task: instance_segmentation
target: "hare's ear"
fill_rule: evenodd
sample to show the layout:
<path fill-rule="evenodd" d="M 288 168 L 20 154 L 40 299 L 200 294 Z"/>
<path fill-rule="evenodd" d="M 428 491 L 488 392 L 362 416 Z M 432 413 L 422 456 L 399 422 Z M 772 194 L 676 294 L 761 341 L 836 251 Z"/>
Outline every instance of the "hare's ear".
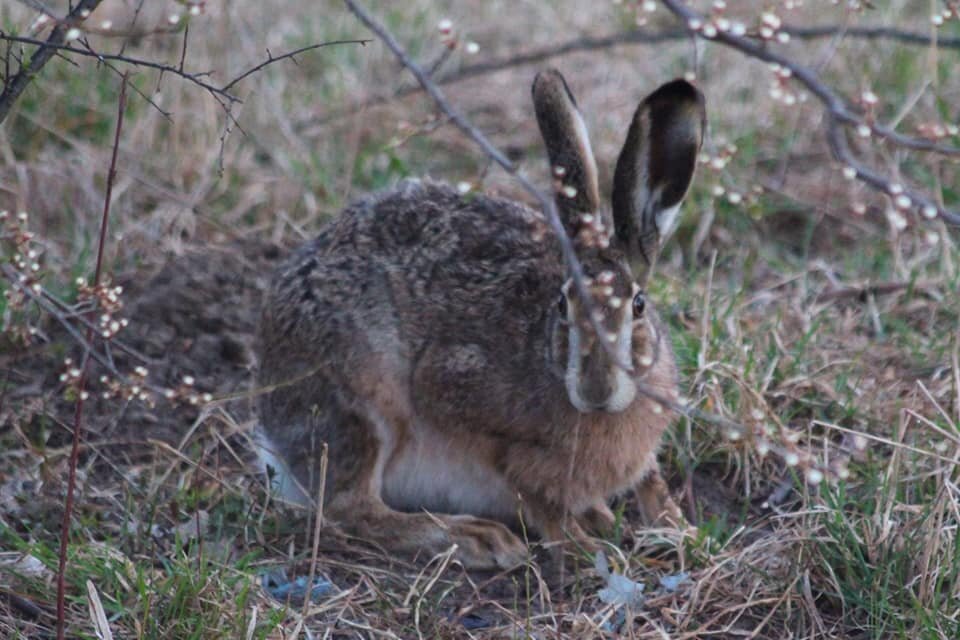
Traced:
<path fill-rule="evenodd" d="M 672 231 L 681 203 L 689 188 L 694 172 L 706 122 L 704 97 L 694 86 L 684 80 L 675 80 L 660 87 L 641 102 L 635 113 L 615 170 L 612 197 L 615 239 L 626 251 L 635 271 L 638 281 L 645 280 L 659 253 L 662 239 Z"/>
<path fill-rule="evenodd" d="M 547 149 L 556 188 L 556 200 L 565 227 L 572 236 L 576 231 L 582 213 L 599 214 L 599 195 L 596 165 L 585 125 L 574 99 L 562 75 L 555 68 L 539 73 L 534 80 L 532 93 L 538 124 Z"/>

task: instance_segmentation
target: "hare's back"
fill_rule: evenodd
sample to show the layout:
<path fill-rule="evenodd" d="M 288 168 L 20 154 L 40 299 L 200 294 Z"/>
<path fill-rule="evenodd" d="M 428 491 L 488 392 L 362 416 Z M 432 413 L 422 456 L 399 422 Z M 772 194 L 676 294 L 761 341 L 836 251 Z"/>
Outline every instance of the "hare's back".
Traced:
<path fill-rule="evenodd" d="M 564 271 L 558 246 L 540 213 L 510 200 L 472 194 L 463 195 L 445 184 L 408 180 L 392 190 L 364 198 L 348 207 L 288 260 L 275 277 L 264 318 L 269 333 L 286 341 L 298 336 L 314 344 L 340 340 L 358 331 L 378 340 L 398 340 L 414 352 L 426 341 L 463 339 L 478 344 L 490 342 L 508 348 L 513 340 L 527 345 L 531 327 L 544 319 L 544 309 L 557 298 Z"/>

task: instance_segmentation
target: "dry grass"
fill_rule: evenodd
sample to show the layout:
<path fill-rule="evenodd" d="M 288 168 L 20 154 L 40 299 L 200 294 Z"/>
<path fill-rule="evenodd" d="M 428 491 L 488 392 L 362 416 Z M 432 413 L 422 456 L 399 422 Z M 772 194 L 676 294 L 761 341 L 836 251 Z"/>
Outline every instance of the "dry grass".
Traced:
<path fill-rule="evenodd" d="M 310 607 L 273 600 L 259 585 L 259 575 L 277 565 L 293 576 L 310 573 L 312 519 L 273 504 L 248 462 L 249 411 L 245 402 L 221 399 L 249 384 L 244 353 L 262 283 L 279 251 L 308 237 L 353 196 L 422 173 L 519 196 L 519 190 L 417 95 L 364 108 L 371 96 L 388 94 L 410 83 L 379 43 L 319 50 L 245 80 L 235 128 L 221 150 L 225 114 L 209 95 L 175 78 L 140 72 L 132 82 L 174 114 L 169 121 L 141 99 L 132 99 L 123 135 L 107 255 L 113 280 L 125 284 L 131 327 L 120 335 L 151 358 L 151 381 L 168 387 L 193 374 L 197 389 L 222 398 L 202 408 L 103 401 L 95 403 L 82 456 L 69 571 L 71 635 L 95 638 L 88 583 L 96 590 L 114 637 L 511 637 L 631 637 L 950 638 L 960 636 L 960 497 L 957 486 L 960 451 L 960 254 L 955 230 L 912 219 L 901 229 L 884 199 L 845 179 L 828 159 L 814 100 L 790 108 L 770 100 L 767 68 L 714 45 L 700 51 L 699 83 L 707 95 L 711 124 L 705 152 L 713 157 L 732 143 L 738 149 L 724 169 L 703 166 L 655 285 L 655 297 L 670 323 L 690 404 L 752 427 L 735 439 L 715 427 L 678 419 L 661 456 L 677 493 L 699 528 L 695 535 L 633 528 L 629 498 L 622 503 L 623 527 L 609 553 L 621 571 L 648 584 L 649 598 L 621 627 L 616 610 L 597 599 L 601 581 L 584 560 L 560 582 L 545 580 L 537 561 L 506 575 L 468 574 L 447 556 L 406 562 L 325 528 L 317 570 L 338 589 Z M 51 626 L 53 579 L 72 401 L 57 377 L 64 357 L 78 349 L 48 317 L 0 302 L 0 346 L 0 637 L 48 637 Z M 56 60 L 44 70 L 0 132 L 0 205 L 30 212 L 29 226 L 41 239 L 45 288 L 72 301 L 75 276 L 91 272 L 119 80 L 110 70 Z M 627 29 L 634 17 L 624 6 L 575 3 L 443 3 L 416 1 L 372 7 L 421 60 L 433 60 L 444 51 L 435 23 L 449 16 L 463 39 L 480 43 L 474 57 L 459 48 L 444 69 L 573 37 Z M 880 96 L 880 116 L 911 132 L 918 123 L 955 120 L 960 90 L 956 51 L 839 39 L 787 45 L 849 96 L 868 88 Z M 339 3 L 299 4 L 217 2 L 191 24 L 187 65 L 228 79 L 273 53 L 329 39 L 366 36 Z M 692 47 L 678 44 L 624 47 L 557 58 L 585 113 L 606 183 L 635 102 L 660 82 L 690 69 Z M 527 95 L 534 68 L 520 67 L 448 85 L 449 97 L 544 185 L 546 171 Z M 960 198 L 956 163 L 860 144 L 866 161 L 931 190 L 955 207 Z M 767 426 L 834 471 L 849 467 L 849 480 L 812 485 L 752 435 Z M 929 31 L 927 4 L 894 0 L 849 20 Z M 127 47 L 136 56 L 177 62 L 183 40 L 175 35 L 145 38 Z M 788 22 L 820 24 L 848 19 L 842 7 L 808 1 Z M 23 30 L 33 17 L 22 4 L 0 5 L 3 27 Z M 674 593 L 655 588 L 659 577 L 683 570 L 692 578 Z M 14 328 L 38 331 L 27 345 L 14 338 Z M 745 16 L 765 2 L 729 3 Z M 661 9 L 650 23 L 673 26 Z M 959 33 L 953 20 L 940 33 Z"/>

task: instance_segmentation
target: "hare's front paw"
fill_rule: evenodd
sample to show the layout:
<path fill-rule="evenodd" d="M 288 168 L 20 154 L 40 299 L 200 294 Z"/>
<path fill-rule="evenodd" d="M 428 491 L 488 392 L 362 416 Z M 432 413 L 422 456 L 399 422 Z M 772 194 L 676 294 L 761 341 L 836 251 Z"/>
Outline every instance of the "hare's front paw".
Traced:
<path fill-rule="evenodd" d="M 612 533 L 616 525 L 616 517 L 608 506 L 604 502 L 599 502 L 584 511 L 578 518 L 579 523 L 586 532 L 593 536 L 604 538 Z"/>
<path fill-rule="evenodd" d="M 447 534 L 450 542 L 458 545 L 457 557 L 464 566 L 471 569 L 511 569 L 525 562 L 528 556 L 527 546 L 503 524 L 494 521 L 467 516 L 450 516 L 445 522 Z"/>
<path fill-rule="evenodd" d="M 680 509 L 670 494 L 669 488 L 656 468 L 637 486 L 638 504 L 645 524 L 655 526 L 664 526 L 684 529 L 689 526 Z"/>

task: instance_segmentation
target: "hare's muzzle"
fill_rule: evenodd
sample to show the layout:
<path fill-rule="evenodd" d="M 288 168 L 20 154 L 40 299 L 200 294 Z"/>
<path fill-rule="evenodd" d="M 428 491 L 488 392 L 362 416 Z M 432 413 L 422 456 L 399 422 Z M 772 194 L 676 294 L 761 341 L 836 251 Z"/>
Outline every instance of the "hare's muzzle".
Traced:
<path fill-rule="evenodd" d="M 630 374 L 621 364 L 630 362 L 632 339 L 632 326 L 627 316 L 617 329 L 602 338 L 598 338 L 591 327 L 578 327 L 574 324 L 570 329 L 566 384 L 569 400 L 578 410 L 585 413 L 600 411 L 615 413 L 625 410 L 632 402 L 636 394 L 636 387 Z M 607 339 L 607 345 L 602 344 L 601 339 Z"/>

